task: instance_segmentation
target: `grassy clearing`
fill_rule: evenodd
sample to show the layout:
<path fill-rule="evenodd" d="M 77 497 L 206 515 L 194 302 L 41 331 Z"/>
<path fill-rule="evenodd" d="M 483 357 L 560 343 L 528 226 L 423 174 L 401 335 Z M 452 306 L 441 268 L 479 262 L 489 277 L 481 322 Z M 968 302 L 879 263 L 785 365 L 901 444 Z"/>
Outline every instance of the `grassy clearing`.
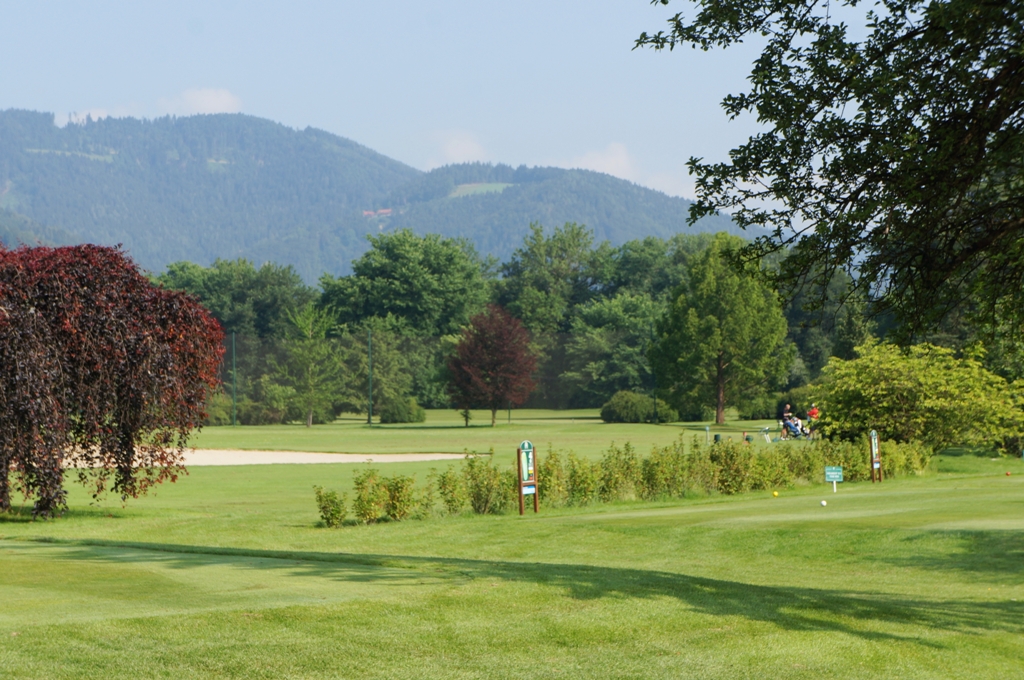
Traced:
<path fill-rule="evenodd" d="M 0 519 L 0 665 L 6 677 L 582 677 L 953 677 L 1019 676 L 1024 640 L 1024 463 L 959 453 L 939 459 L 937 474 L 874 485 L 814 486 L 783 491 L 777 500 L 766 493 L 662 503 L 630 503 L 542 512 L 540 516 L 456 517 L 329 530 L 317 528 L 312 484 L 348 491 L 355 465 L 301 465 L 195 468 L 188 477 L 124 508 L 115 502 L 94 506 L 76 489 L 66 519 L 31 523 L 24 511 Z M 426 474 L 430 463 L 379 465 L 385 473 Z"/>
<path fill-rule="evenodd" d="M 508 183 L 471 183 L 469 184 L 462 184 L 455 187 L 448 197 L 453 198 L 488 193 L 500 193 L 514 184 Z"/>
<path fill-rule="evenodd" d="M 513 410 L 510 424 L 507 413 L 499 413 L 498 424 L 490 428 L 490 411 L 474 411 L 468 429 L 456 412 L 449 410 L 429 410 L 425 423 L 416 424 L 367 426 L 364 418 L 347 417 L 330 424 L 307 427 L 296 424 L 267 426 L 207 427 L 193 439 L 192 444 L 198 448 L 215 449 L 281 450 L 342 453 L 458 453 L 466 450 L 484 453 L 493 447 L 496 452 L 513 452 L 520 441 L 528 438 L 540 447 L 552 446 L 576 451 L 579 455 L 597 457 L 614 441 L 621 444 L 629 440 L 640 452 L 646 452 L 654 445 L 665 446 L 680 436 L 705 436 L 704 423 L 682 423 L 663 425 L 637 424 L 604 424 L 595 410 L 552 411 L 548 410 Z M 716 433 L 739 440 L 744 431 L 752 433 L 767 425 L 776 426 L 772 421 L 738 421 L 711 427 L 711 436 Z"/>

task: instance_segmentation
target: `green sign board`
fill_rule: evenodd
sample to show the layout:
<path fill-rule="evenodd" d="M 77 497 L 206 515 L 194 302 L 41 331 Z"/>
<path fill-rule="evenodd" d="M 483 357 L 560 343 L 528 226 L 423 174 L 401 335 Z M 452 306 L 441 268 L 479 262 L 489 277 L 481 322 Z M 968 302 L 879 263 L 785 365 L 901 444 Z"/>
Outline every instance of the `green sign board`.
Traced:
<path fill-rule="evenodd" d="M 825 482 L 843 482 L 843 468 L 840 466 L 825 466 Z"/>
<path fill-rule="evenodd" d="M 523 440 L 519 446 L 519 449 L 523 451 L 532 451 L 534 447 L 532 443 L 528 440 Z"/>

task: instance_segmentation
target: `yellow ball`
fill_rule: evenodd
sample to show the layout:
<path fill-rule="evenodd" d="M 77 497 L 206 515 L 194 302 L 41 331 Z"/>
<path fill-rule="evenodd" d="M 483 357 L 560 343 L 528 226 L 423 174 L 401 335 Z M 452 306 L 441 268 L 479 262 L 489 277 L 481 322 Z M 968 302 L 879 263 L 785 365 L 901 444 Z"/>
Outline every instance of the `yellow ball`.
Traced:
<path fill-rule="evenodd" d="M 773 497 L 778 497 L 779 494 L 778 491 L 773 491 Z"/>

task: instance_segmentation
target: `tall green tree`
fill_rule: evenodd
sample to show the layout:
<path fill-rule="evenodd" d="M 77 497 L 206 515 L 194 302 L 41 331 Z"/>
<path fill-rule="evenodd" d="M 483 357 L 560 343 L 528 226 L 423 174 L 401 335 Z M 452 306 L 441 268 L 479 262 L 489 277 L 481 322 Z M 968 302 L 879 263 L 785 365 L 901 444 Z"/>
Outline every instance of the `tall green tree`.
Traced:
<path fill-rule="evenodd" d="M 573 403 L 578 406 L 593 407 L 601 406 L 620 390 L 649 391 L 655 386 L 646 353 L 652 343 L 655 323 L 664 311 L 664 305 L 656 302 L 647 294 L 633 294 L 623 291 L 613 297 L 593 300 L 581 306 L 573 320 L 566 348 L 567 369 L 561 377 L 574 388 Z"/>
<path fill-rule="evenodd" d="M 657 376 L 658 386 L 667 392 L 669 399 L 682 413 L 694 415 L 706 406 L 714 406 L 716 423 L 723 424 L 725 408 L 756 397 L 779 384 L 788 373 L 793 355 L 785 340 L 787 327 L 778 296 L 749 265 L 743 270 L 738 269 L 732 256 L 745 242 L 738 238 L 719 233 L 705 252 L 694 260 L 688 271 L 687 280 L 677 289 L 669 311 L 657 325 L 658 341 L 649 354 Z"/>
<path fill-rule="evenodd" d="M 226 333 L 263 338 L 281 338 L 289 334 L 292 326 L 291 316 L 316 298 L 316 292 L 304 284 L 293 267 L 266 263 L 257 268 L 248 260 L 218 260 L 208 268 L 184 260 L 168 265 L 166 272 L 155 278 L 157 282 L 167 288 L 194 294 L 221 324 Z"/>
<path fill-rule="evenodd" d="M 639 36 L 636 45 L 663 49 L 689 45 L 706 50 L 759 40 L 764 46 L 751 71 L 749 91 L 724 99 L 727 116 L 755 115 L 763 130 L 729 153 L 730 162 L 708 163 L 693 157 L 688 163 L 696 178 L 697 203 L 691 209 L 690 220 L 726 210 L 741 227 L 765 227 L 772 232 L 747 248 L 752 257 L 793 246 L 779 277 L 784 284 L 799 283 L 809 275 L 823 282 L 842 269 L 852 274 L 878 310 L 891 311 L 904 338 L 933 327 L 962 300 L 975 299 L 979 316 L 993 324 L 1001 309 L 1012 315 L 1011 333 L 1024 321 L 1024 61 L 1024 5 L 1018 2 L 979 2 L 975 0 L 890 0 L 865 6 L 856 0 L 826 1 L 710 0 L 698 3 L 691 18 L 676 13 L 665 30 Z"/>
<path fill-rule="evenodd" d="M 408 328 L 419 335 L 434 336 L 458 333 L 469 321 L 470 317 L 482 310 L 489 298 L 489 284 L 485 276 L 486 264 L 466 240 L 445 238 L 434 234 L 418 236 L 408 229 L 369 237 L 371 249 L 352 263 L 353 275 L 344 277 L 323 276 L 320 281 L 322 291 L 321 305 L 336 310 L 342 323 L 355 324 L 369 318 L 384 318 L 391 315 L 406 322 Z"/>
<path fill-rule="evenodd" d="M 594 247 L 593 232 L 582 225 L 571 223 L 555 228 L 548 236 L 541 224 L 534 223 L 522 247 L 516 250 L 509 262 L 502 265 L 498 299 L 500 304 L 534 333 L 567 332 L 571 323 L 571 316 L 575 307 L 597 297 L 610 272 L 612 249 L 606 242 Z"/>
<path fill-rule="evenodd" d="M 345 390 L 345 357 L 343 348 L 331 335 L 335 325 L 331 314 L 310 303 L 289 315 L 292 326 L 290 334 L 284 346 L 285 361 L 277 366 L 278 383 L 293 388 L 292 403 L 309 428 L 316 421 L 323 422 L 333 419 L 335 403 L 339 401 Z"/>

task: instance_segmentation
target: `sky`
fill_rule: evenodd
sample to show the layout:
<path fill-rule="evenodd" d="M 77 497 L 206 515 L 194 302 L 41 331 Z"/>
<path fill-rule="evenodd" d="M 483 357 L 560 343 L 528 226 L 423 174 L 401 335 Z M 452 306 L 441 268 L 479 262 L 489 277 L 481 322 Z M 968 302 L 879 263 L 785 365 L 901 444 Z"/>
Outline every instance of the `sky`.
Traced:
<path fill-rule="evenodd" d="M 693 184 L 685 165 L 691 155 L 717 161 L 759 128 L 753 119 L 728 120 L 719 105 L 724 95 L 744 91 L 756 46 L 746 45 L 710 53 L 684 48 L 671 53 L 631 49 L 639 33 L 659 31 L 674 12 L 692 9 L 685 1 L 657 7 L 644 0 L 397 0 L 382 2 L 338 0 L 155 2 L 0 0 L 0 107 L 53 112 L 59 125 L 87 115 L 148 117 L 235 112 L 267 118 L 295 128 L 316 127 L 353 140 L 423 171 L 449 163 L 476 161 L 586 168 L 608 173 L 674 195 L 693 197 Z"/>

